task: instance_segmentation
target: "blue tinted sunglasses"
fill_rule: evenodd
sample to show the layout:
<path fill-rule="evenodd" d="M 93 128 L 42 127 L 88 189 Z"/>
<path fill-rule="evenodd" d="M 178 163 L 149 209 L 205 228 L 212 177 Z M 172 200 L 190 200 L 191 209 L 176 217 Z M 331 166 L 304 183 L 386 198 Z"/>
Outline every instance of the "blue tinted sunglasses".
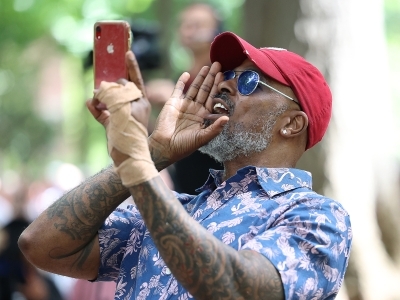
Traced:
<path fill-rule="evenodd" d="M 236 77 L 236 73 L 241 73 L 237 79 L 237 88 L 240 94 L 244 96 L 247 96 L 253 93 L 257 87 L 259 83 L 269 88 L 283 96 L 293 101 L 296 101 L 289 96 L 283 93 L 264 82 L 260 81 L 260 77 L 258 73 L 252 70 L 238 71 L 228 70 L 223 73 L 225 81 L 233 79 Z"/>

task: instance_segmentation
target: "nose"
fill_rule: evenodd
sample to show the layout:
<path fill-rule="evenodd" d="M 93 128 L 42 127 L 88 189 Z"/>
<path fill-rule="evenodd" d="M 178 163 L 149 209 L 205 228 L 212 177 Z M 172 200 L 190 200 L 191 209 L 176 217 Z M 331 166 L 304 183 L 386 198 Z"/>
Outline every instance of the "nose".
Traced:
<path fill-rule="evenodd" d="M 233 79 L 223 81 L 218 84 L 218 92 L 221 93 L 227 93 L 232 95 L 236 94 L 237 90 L 237 81 L 234 77 Z"/>

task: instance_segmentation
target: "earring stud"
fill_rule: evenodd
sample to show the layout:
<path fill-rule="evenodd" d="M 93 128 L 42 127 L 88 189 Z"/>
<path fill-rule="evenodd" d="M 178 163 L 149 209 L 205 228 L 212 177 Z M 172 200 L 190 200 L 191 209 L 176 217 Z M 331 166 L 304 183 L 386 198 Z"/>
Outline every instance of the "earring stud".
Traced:
<path fill-rule="evenodd" d="M 283 129 L 282 132 L 283 134 L 287 134 L 287 130 L 285 129 Z"/>

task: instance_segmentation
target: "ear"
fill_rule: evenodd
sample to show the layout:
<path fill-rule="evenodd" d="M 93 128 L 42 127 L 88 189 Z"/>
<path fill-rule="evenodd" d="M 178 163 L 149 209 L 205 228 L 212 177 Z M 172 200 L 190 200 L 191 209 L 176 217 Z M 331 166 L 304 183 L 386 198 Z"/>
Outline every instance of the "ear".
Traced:
<path fill-rule="evenodd" d="M 288 112 L 287 113 L 281 124 L 280 133 L 282 136 L 287 138 L 290 137 L 294 137 L 302 135 L 304 133 L 306 133 L 308 125 L 308 117 L 303 111 L 293 110 Z"/>

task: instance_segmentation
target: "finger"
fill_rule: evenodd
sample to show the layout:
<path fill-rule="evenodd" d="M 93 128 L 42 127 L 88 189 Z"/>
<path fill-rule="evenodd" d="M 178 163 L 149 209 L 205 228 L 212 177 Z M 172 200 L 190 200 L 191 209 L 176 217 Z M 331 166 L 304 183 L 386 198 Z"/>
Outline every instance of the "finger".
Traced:
<path fill-rule="evenodd" d="M 99 102 L 95 107 L 96 109 L 101 111 L 103 110 L 107 110 L 107 108 L 106 104 Z"/>
<path fill-rule="evenodd" d="M 100 106 L 100 102 L 96 99 L 89 99 L 86 101 L 86 105 L 88 109 L 95 119 L 101 123 L 104 124 L 105 121 L 109 115 L 109 111 L 108 110 L 100 109 L 99 104 Z"/>
<path fill-rule="evenodd" d="M 194 79 L 185 96 L 185 100 L 186 99 L 194 101 L 210 69 L 211 68 L 207 66 L 203 66 L 205 67 L 202 67 L 195 79 Z"/>
<path fill-rule="evenodd" d="M 211 90 L 209 94 L 205 104 L 205 108 L 209 111 L 212 112 L 212 108 L 214 104 L 214 98 L 219 92 L 218 87 L 219 83 L 223 81 L 223 74 L 220 72 L 218 72 L 216 76 Z"/>
<path fill-rule="evenodd" d="M 91 114 L 97 119 L 97 117 L 101 114 L 101 110 L 100 110 L 95 107 L 100 103 L 97 99 L 92 98 L 94 99 L 89 99 L 86 101 L 86 105 Z"/>
<path fill-rule="evenodd" d="M 131 81 L 141 90 L 145 98 L 146 96 L 144 83 L 138 63 L 135 56 L 132 51 L 128 51 L 126 54 L 126 63 L 128 67 L 129 79 Z"/>
<path fill-rule="evenodd" d="M 121 78 L 119 79 L 115 82 L 121 85 L 124 85 L 125 86 L 128 82 L 129 81 L 123 78 Z"/>
<path fill-rule="evenodd" d="M 216 77 L 221 68 L 221 67 L 220 63 L 216 62 L 214 63 L 213 63 L 205 79 L 201 85 L 197 95 L 195 101 L 201 104 L 204 104 L 208 98 L 212 89 L 213 88 Z"/>
<path fill-rule="evenodd" d="M 206 144 L 218 135 L 223 129 L 225 124 L 229 121 L 229 117 L 227 116 L 221 116 L 221 117 L 216 120 L 216 121 L 206 128 L 202 130 L 198 136 L 198 142 L 200 143 L 200 147 Z"/>
<path fill-rule="evenodd" d="M 179 78 L 172 93 L 171 98 L 181 98 L 182 96 L 185 85 L 189 79 L 190 78 L 190 74 L 186 72 L 184 72 Z"/>

